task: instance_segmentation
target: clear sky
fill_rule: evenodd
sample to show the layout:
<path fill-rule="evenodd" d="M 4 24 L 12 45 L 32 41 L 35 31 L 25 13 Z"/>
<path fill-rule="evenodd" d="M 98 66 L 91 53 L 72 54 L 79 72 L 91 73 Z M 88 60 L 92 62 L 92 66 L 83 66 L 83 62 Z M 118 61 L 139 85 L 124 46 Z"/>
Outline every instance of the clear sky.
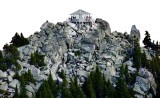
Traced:
<path fill-rule="evenodd" d="M 145 38 L 144 37 L 145 30 L 148 30 L 151 35 L 151 39 L 158 40 L 160 41 L 160 29 L 159 31 L 160 25 L 160 0 L 0 0 L 0 49 L 2 49 L 3 45 L 10 42 L 12 37 L 14 36 L 15 32 L 21 33 L 22 32 L 23 33 L 25 37 L 27 37 L 35 32 L 40 30 L 40 26 L 47 20 L 51 22 L 55 23 L 60 21 L 61 22 L 65 21 L 69 16 L 69 14 L 79 9 L 85 10 L 86 11 L 92 13 L 92 17 L 97 18 L 101 18 L 109 22 L 112 31 L 128 32 L 129 34 L 132 25 L 136 25 L 136 27 L 140 30 L 141 34 L 141 39 Z"/>

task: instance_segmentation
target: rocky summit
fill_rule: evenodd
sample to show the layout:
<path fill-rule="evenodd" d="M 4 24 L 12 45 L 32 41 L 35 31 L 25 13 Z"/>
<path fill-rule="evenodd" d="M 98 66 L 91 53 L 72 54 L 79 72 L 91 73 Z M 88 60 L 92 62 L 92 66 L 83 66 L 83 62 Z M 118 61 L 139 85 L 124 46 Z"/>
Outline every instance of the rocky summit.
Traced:
<path fill-rule="evenodd" d="M 133 67 L 133 59 L 132 55 L 133 51 L 133 42 L 132 40 L 134 35 L 140 38 L 140 33 L 138 29 L 132 25 L 131 34 L 123 33 L 115 31 L 111 33 L 111 28 L 108 22 L 102 19 L 98 18 L 92 22 L 92 25 L 85 24 L 81 25 L 65 21 L 66 22 L 59 22 L 56 24 L 46 21 L 40 28 L 40 32 L 36 32 L 28 38 L 29 44 L 18 48 L 20 55 L 20 60 L 16 61 L 22 66 L 22 69 L 18 71 L 19 76 L 20 75 L 30 70 L 36 82 L 36 84 L 30 83 L 26 86 L 27 94 L 30 98 L 34 97 L 31 95 L 36 93 L 42 83 L 42 81 L 47 79 L 50 73 L 52 74 L 52 78 L 60 83 L 62 83 L 63 80 L 59 77 L 58 73 L 63 71 L 68 81 L 75 76 L 79 77 L 78 78 L 78 82 L 81 86 L 87 78 L 91 72 L 95 70 L 96 66 L 98 66 L 105 77 L 107 81 L 108 80 L 116 87 L 117 80 L 120 76 L 120 67 L 123 65 L 128 66 L 129 72 L 131 74 L 135 74 L 137 71 L 137 75 L 134 82 L 128 86 L 133 87 L 133 91 L 135 91 L 135 97 L 143 98 L 146 94 L 147 98 L 151 98 L 156 94 L 156 90 L 157 86 L 153 75 L 150 71 L 145 68 L 141 68 L 138 70 Z M 7 69 L 7 71 L 0 71 L 0 89 L 4 90 L 9 92 L 9 97 L 14 96 L 16 85 L 19 89 L 20 85 L 20 80 L 13 78 L 16 73 L 11 69 Z M 41 55 L 44 55 L 44 62 L 46 66 L 37 67 L 29 63 L 31 58 L 31 54 L 36 52 Z M 151 59 L 154 52 L 150 50 L 144 48 L 140 48 L 142 52 L 146 53 L 147 59 Z"/>

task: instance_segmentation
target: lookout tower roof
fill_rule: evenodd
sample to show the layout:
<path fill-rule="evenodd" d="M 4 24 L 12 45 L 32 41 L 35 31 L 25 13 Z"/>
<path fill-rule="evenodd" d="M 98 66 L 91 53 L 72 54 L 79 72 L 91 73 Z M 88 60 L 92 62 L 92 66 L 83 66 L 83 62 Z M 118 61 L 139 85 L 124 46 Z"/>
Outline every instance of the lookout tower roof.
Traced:
<path fill-rule="evenodd" d="M 91 14 L 83 10 L 80 9 L 70 14 L 71 15 L 89 15 Z"/>

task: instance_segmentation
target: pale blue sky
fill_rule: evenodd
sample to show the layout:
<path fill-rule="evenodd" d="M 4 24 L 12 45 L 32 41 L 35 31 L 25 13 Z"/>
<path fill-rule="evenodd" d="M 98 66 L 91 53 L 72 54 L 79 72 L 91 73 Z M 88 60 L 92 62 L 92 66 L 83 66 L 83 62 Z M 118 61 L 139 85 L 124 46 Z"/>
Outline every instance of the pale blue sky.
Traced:
<path fill-rule="evenodd" d="M 123 32 L 127 31 L 129 34 L 132 25 L 136 25 L 136 27 L 140 30 L 142 38 L 143 39 L 145 31 L 146 30 L 150 31 L 151 37 L 152 39 L 160 41 L 160 36 L 159 38 L 160 32 L 159 28 L 160 18 L 160 0 L 0 0 L 0 49 L 3 49 L 2 48 L 5 43 L 9 43 L 12 37 L 15 33 L 16 32 L 22 33 L 27 37 L 35 32 L 40 30 L 40 26 L 47 20 L 51 22 L 55 23 L 59 21 L 65 21 L 69 16 L 69 14 L 79 9 L 82 9 L 91 13 L 92 13 L 92 17 L 97 18 L 97 17 L 102 18 L 110 23 L 111 29 L 113 31 L 118 31 Z"/>

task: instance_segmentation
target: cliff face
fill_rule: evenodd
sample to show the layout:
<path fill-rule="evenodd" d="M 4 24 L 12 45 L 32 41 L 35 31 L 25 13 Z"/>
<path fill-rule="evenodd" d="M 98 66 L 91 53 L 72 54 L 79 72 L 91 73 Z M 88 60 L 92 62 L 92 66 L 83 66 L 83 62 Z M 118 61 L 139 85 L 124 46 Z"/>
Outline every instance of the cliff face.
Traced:
<path fill-rule="evenodd" d="M 26 86 L 29 96 L 33 94 L 30 93 L 35 93 L 38 89 L 40 85 L 42 80 L 46 79 L 51 71 L 53 79 L 62 82 L 62 78 L 58 77 L 58 72 L 64 71 L 65 74 L 68 80 L 77 74 L 79 83 L 82 84 L 85 80 L 91 71 L 95 70 L 96 64 L 101 70 L 107 79 L 111 80 L 114 85 L 116 84 L 116 80 L 119 76 L 119 67 L 123 64 L 129 65 L 129 73 L 133 73 L 137 70 L 132 67 L 132 58 L 129 58 L 130 52 L 131 54 L 132 45 L 129 41 L 129 35 L 118 32 L 112 32 L 111 34 L 111 29 L 108 22 L 101 19 L 97 19 L 91 26 L 85 25 L 78 27 L 75 24 L 67 22 L 60 23 L 60 22 L 55 25 L 49 22 L 48 21 L 42 24 L 40 32 L 36 32 L 32 35 L 29 38 L 30 43 L 22 47 L 18 48 L 21 58 L 18 62 L 23 68 L 19 71 L 19 75 L 20 74 L 30 69 L 36 81 L 36 85 L 32 84 L 32 83 Z M 136 79 L 136 83 L 132 85 L 134 89 L 138 94 L 136 96 L 140 97 L 150 90 L 151 87 L 155 92 L 156 86 L 153 75 L 148 71 L 144 69 L 141 69 Z M 9 69 L 8 68 L 7 72 L 1 72 L 4 78 L 0 80 L 2 80 L 2 86 L 0 86 L 1 89 L 7 90 L 11 93 L 11 97 L 14 93 L 14 88 L 19 85 L 19 81 L 16 79 L 12 79 L 14 72 Z M 33 65 L 30 65 L 29 62 L 31 53 L 35 52 L 39 53 L 37 54 L 45 55 L 44 64 L 45 62 L 46 66 L 37 68 Z M 9 79 L 9 84 L 4 80 Z M 140 73 L 145 72 L 145 75 Z M 146 56 L 149 57 L 149 54 Z"/>

